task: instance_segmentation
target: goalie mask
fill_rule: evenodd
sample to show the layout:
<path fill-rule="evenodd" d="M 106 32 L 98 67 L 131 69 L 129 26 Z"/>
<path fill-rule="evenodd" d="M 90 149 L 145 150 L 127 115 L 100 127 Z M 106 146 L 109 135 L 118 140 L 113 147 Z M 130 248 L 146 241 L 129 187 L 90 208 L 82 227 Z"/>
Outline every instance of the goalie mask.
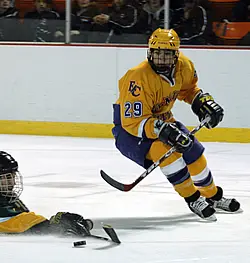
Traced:
<path fill-rule="evenodd" d="M 6 200 L 10 203 L 15 202 L 21 194 L 23 189 L 23 186 L 22 177 L 18 170 L 18 164 L 12 156 L 6 152 L 0 151 L 0 196 L 6 198 Z"/>
<path fill-rule="evenodd" d="M 156 73 L 161 74 L 170 75 L 175 67 L 178 60 L 180 43 L 180 40 L 177 34 L 173 29 L 169 30 L 165 29 L 161 29 L 159 28 L 153 32 L 149 40 L 149 46 L 147 58 L 151 66 L 155 71 Z"/>

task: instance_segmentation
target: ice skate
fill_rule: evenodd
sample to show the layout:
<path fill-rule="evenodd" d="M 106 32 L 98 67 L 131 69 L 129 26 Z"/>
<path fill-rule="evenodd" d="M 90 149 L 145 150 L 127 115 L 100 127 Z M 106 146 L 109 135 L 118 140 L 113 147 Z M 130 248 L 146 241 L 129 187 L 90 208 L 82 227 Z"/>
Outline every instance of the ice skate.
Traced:
<path fill-rule="evenodd" d="M 223 197 L 223 191 L 221 187 L 217 187 L 218 189 L 218 191 L 215 196 L 211 198 L 207 198 L 206 201 L 216 209 L 221 210 L 232 213 L 241 212 L 242 212 L 242 209 L 240 208 L 240 204 L 236 199 L 232 198 L 227 198 Z"/>
<path fill-rule="evenodd" d="M 216 212 L 214 208 L 207 202 L 206 202 L 205 198 L 201 197 L 199 197 L 196 201 L 192 202 L 189 202 L 188 205 L 191 211 L 198 215 L 200 217 L 206 220 L 211 221 L 215 221 L 217 220 L 215 215 L 213 214 Z"/>

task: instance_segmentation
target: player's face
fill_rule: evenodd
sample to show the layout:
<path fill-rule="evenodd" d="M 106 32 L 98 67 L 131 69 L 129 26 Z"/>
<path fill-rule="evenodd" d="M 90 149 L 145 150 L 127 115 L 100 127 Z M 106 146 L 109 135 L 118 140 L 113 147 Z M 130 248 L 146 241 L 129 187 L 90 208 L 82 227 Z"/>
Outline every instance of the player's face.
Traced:
<path fill-rule="evenodd" d="M 10 193 L 11 193 L 15 185 L 15 173 L 7 173 L 9 174 L 0 175 L 0 193 L 8 195 Z"/>
<path fill-rule="evenodd" d="M 88 0 L 78 0 L 78 5 L 81 7 L 85 7 L 89 5 L 90 1 Z"/>
<path fill-rule="evenodd" d="M 154 64 L 158 69 L 160 71 L 169 71 L 174 63 L 175 61 L 175 51 L 170 50 L 166 50 L 160 49 L 162 50 L 154 50 L 152 53 L 152 59 Z"/>
<path fill-rule="evenodd" d="M 123 4 L 123 0 L 114 0 L 114 4 L 117 6 L 122 6 Z"/>
<path fill-rule="evenodd" d="M 0 8 L 2 9 L 6 9 L 10 8 L 10 1 L 8 0 L 0 0 Z"/>
<path fill-rule="evenodd" d="M 153 8 L 159 8 L 160 6 L 160 0 L 149 0 L 149 5 Z"/>
<path fill-rule="evenodd" d="M 45 1 L 41 0 L 36 0 L 35 4 L 37 9 L 37 10 L 41 10 L 41 11 L 46 9 L 47 7 L 47 3 Z"/>
<path fill-rule="evenodd" d="M 19 171 L 17 171 L 15 172 L 3 174 L 0 175 L 0 195 L 7 198 L 10 203 L 15 201 L 21 194 L 23 189 L 23 185 L 22 176 Z"/>

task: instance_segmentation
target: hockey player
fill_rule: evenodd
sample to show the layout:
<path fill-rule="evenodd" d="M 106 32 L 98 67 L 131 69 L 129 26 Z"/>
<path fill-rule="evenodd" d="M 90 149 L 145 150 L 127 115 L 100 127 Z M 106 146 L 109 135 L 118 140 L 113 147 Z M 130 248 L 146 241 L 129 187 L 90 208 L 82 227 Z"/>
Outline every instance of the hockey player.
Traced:
<path fill-rule="evenodd" d="M 224 113 L 222 108 L 209 93 L 204 93 L 197 85 L 198 78 L 193 63 L 179 51 L 180 43 L 179 37 L 174 30 L 156 29 L 150 37 L 147 59 L 134 68 L 129 69 L 119 81 L 119 97 L 114 106 L 114 122 L 115 126 L 112 131 L 116 141 L 116 146 L 122 154 L 147 169 L 152 163 L 156 161 L 174 145 L 177 151 L 160 164 L 160 169 L 181 197 L 183 197 L 191 210 L 193 212 L 202 218 L 216 220 L 214 213 L 216 208 L 231 212 L 237 212 L 240 208 L 240 203 L 234 199 L 225 198 L 221 187 L 215 185 L 212 174 L 207 165 L 206 159 L 203 154 L 205 147 L 195 138 L 189 136 L 187 128 L 180 122 L 174 119 L 171 110 L 177 98 L 178 99 L 190 104 L 193 111 L 198 117 L 200 121 L 209 115 L 211 119 L 205 126 L 210 129 L 215 127 L 222 121 Z"/>
<path fill-rule="evenodd" d="M 28 234 L 41 234 L 39 235 L 47 234 L 64 236 L 73 235 L 81 236 L 88 235 L 93 227 L 93 222 L 88 219 L 85 220 L 81 215 L 65 212 L 59 212 L 48 220 L 44 216 L 35 214 L 36 213 L 30 211 L 19 198 L 23 189 L 22 176 L 18 170 L 18 162 L 9 154 L 0 150 L 0 233 L 11 234 L 23 233 Z"/>

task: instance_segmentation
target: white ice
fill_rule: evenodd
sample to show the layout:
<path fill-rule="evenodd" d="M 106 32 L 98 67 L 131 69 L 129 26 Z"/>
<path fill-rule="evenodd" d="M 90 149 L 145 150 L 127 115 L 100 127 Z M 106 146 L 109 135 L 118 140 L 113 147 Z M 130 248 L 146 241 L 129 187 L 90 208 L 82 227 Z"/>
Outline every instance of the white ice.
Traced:
<path fill-rule="evenodd" d="M 94 234 L 107 236 L 101 228 L 101 222 L 112 224 L 123 244 L 114 246 L 105 241 L 87 240 L 87 245 L 82 248 L 72 248 L 72 242 L 81 239 L 73 238 L 5 236 L 0 238 L 0 248 L 1 262 L 12 263 L 28 262 L 37 263 L 72 263 L 76 262 L 97 263 L 165 263 L 169 262 L 240 263 L 250 263 L 250 257 L 250 148 L 250 144 L 204 143 L 209 166 L 213 172 L 216 184 L 223 186 L 226 197 L 236 197 L 241 203 L 244 212 L 240 214 L 229 214 L 221 213 L 217 214 L 218 221 L 210 223 L 203 221 L 191 213 L 183 200 L 174 191 L 161 172 L 157 169 L 131 191 L 126 193 L 121 192 L 111 187 L 100 177 L 99 170 L 102 169 L 117 179 L 126 183 L 133 182 L 144 170 L 121 155 L 115 147 L 112 139 L 95 139 L 60 137 L 18 136 L 0 135 L 1 150 L 9 151 L 19 162 L 20 170 L 24 177 L 24 190 L 22 199 L 31 210 L 44 216 L 49 217 L 59 211 L 68 211 L 82 214 L 85 218 L 94 218 L 95 227 Z"/>

